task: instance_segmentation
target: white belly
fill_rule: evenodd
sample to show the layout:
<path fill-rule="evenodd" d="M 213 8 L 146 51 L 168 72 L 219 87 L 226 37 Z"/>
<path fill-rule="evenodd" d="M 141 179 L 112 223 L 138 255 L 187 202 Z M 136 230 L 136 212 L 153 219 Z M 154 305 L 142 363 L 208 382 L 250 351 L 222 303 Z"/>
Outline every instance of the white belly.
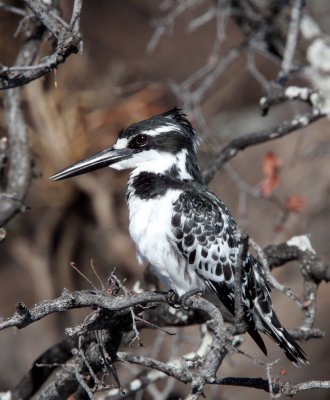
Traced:
<path fill-rule="evenodd" d="M 191 266 L 186 267 L 187 261 L 178 251 L 175 246 L 175 239 L 171 228 L 172 206 L 173 201 L 177 199 L 181 192 L 178 190 L 169 190 L 166 195 L 158 199 L 142 200 L 134 196 L 131 196 L 128 203 L 130 216 L 129 230 L 132 238 L 136 245 L 137 249 L 139 262 L 144 263 L 150 263 L 158 277 L 169 287 L 176 291 L 180 296 L 194 289 L 202 289 L 200 281 L 197 275 Z"/>

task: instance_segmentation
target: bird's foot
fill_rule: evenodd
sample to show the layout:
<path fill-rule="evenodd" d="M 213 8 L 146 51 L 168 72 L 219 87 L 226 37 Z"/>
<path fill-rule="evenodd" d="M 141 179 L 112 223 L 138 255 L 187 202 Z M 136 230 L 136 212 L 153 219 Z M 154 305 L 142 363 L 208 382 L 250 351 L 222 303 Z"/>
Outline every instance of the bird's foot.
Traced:
<path fill-rule="evenodd" d="M 180 299 L 180 298 L 177 293 L 170 289 L 167 293 L 167 303 L 172 307 L 176 309 L 177 309 L 181 308 Z"/>
<path fill-rule="evenodd" d="M 184 310 L 188 311 L 190 308 L 191 302 L 189 305 L 189 299 L 193 296 L 197 294 L 201 294 L 201 291 L 198 289 L 194 289 L 189 291 L 188 292 L 181 296 L 179 300 L 180 300 L 181 305 Z"/>
<path fill-rule="evenodd" d="M 168 291 L 167 296 L 167 301 L 170 306 L 177 309 L 182 307 L 186 312 L 190 309 L 190 305 L 188 300 L 194 295 L 202 292 L 199 291 L 201 290 L 195 289 L 190 291 L 179 297 L 178 294 L 171 289 L 171 290 Z"/>

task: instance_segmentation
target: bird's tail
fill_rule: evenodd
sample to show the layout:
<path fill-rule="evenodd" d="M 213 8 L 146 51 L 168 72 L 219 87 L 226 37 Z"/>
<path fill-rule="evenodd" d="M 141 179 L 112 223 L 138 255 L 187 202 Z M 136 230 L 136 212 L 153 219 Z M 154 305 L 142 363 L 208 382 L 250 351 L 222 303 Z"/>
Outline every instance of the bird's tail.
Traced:
<path fill-rule="evenodd" d="M 308 363 L 306 355 L 302 348 L 297 343 L 295 340 L 283 326 L 279 320 L 273 308 L 268 286 L 265 279 L 263 270 L 260 264 L 250 257 L 250 259 L 254 264 L 253 270 L 255 279 L 253 283 L 255 289 L 254 294 L 255 296 L 253 300 L 254 309 L 257 319 L 261 325 L 265 333 L 282 348 L 286 356 L 293 364 L 297 366 Z"/>
<path fill-rule="evenodd" d="M 263 324 L 265 329 L 265 333 L 282 348 L 286 356 L 294 365 L 298 366 L 301 364 L 308 364 L 308 360 L 304 351 L 286 329 L 282 325 L 279 320 L 274 310 L 270 310 L 272 311 L 266 315 L 262 313 L 258 312 L 258 315 L 261 320 Z"/>

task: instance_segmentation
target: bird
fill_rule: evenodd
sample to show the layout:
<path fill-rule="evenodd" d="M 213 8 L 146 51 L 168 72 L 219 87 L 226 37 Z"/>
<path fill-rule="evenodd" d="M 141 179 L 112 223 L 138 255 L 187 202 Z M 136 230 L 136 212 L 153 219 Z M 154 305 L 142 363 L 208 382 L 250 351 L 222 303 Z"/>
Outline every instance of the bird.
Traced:
<path fill-rule="evenodd" d="M 205 185 L 197 157 L 198 134 L 183 111 L 176 107 L 163 113 L 132 124 L 125 129 L 121 130 L 114 145 L 82 160 L 54 174 L 50 179 L 55 181 L 79 175 L 108 166 L 117 170 L 130 170 L 126 192 L 126 198 L 129 211 L 129 232 L 137 250 L 137 258 L 140 263 L 150 265 L 154 273 L 170 290 L 179 299 L 190 293 L 198 291 L 215 293 L 219 299 L 231 314 L 235 315 L 235 276 L 242 240 L 237 223 L 223 202 Z M 289 360 L 297 366 L 308 362 L 304 351 L 280 322 L 273 308 L 269 287 L 263 267 L 257 259 L 247 251 L 244 260 L 240 263 L 241 273 L 241 304 L 248 333 L 266 356 L 267 350 L 260 332 L 265 334 L 280 346 Z"/>

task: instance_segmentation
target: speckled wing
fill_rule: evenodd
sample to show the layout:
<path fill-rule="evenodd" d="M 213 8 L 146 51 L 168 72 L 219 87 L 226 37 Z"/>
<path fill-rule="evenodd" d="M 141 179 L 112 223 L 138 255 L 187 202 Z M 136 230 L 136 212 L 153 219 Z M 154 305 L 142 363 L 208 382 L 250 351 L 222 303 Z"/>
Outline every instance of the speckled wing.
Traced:
<path fill-rule="evenodd" d="M 237 233 L 237 225 L 224 204 L 211 192 L 205 188 L 196 190 L 192 187 L 184 191 L 173 204 L 172 229 L 178 251 L 186 260 L 186 268 L 192 268 L 217 295 L 227 309 L 234 315 L 235 311 L 235 294 L 234 290 L 235 272 L 241 239 Z M 279 344 L 289 359 L 296 364 L 306 362 L 306 356 L 304 352 L 280 322 L 273 308 L 264 272 L 259 262 L 248 254 L 243 262 L 242 279 L 242 300 L 245 320 L 247 324 L 247 331 L 266 355 L 267 350 L 258 330 L 262 331 Z"/>
<path fill-rule="evenodd" d="M 172 226 L 177 248 L 187 261 L 187 268 L 193 268 L 199 276 L 203 278 L 207 286 L 214 291 L 227 309 L 234 315 L 235 309 L 235 297 L 234 290 L 235 270 L 239 249 L 240 239 L 236 232 L 237 225 L 226 207 L 214 194 L 206 189 L 196 190 L 192 189 L 184 191 L 173 205 Z M 248 331 L 264 353 L 266 353 L 266 348 L 256 329 L 254 318 L 252 313 L 254 301 L 256 297 L 256 284 L 251 261 L 247 258 L 242 273 L 242 295 L 245 318 L 248 325 Z"/>
<path fill-rule="evenodd" d="M 188 264 L 199 274 L 205 278 L 220 282 L 224 281 L 231 285 L 234 281 L 234 267 L 238 252 L 238 241 L 235 236 L 236 224 L 235 222 L 223 204 L 213 193 L 206 190 L 201 191 L 190 189 L 184 191 L 173 205 L 172 225 L 177 246 L 182 255 L 187 258 Z"/>

